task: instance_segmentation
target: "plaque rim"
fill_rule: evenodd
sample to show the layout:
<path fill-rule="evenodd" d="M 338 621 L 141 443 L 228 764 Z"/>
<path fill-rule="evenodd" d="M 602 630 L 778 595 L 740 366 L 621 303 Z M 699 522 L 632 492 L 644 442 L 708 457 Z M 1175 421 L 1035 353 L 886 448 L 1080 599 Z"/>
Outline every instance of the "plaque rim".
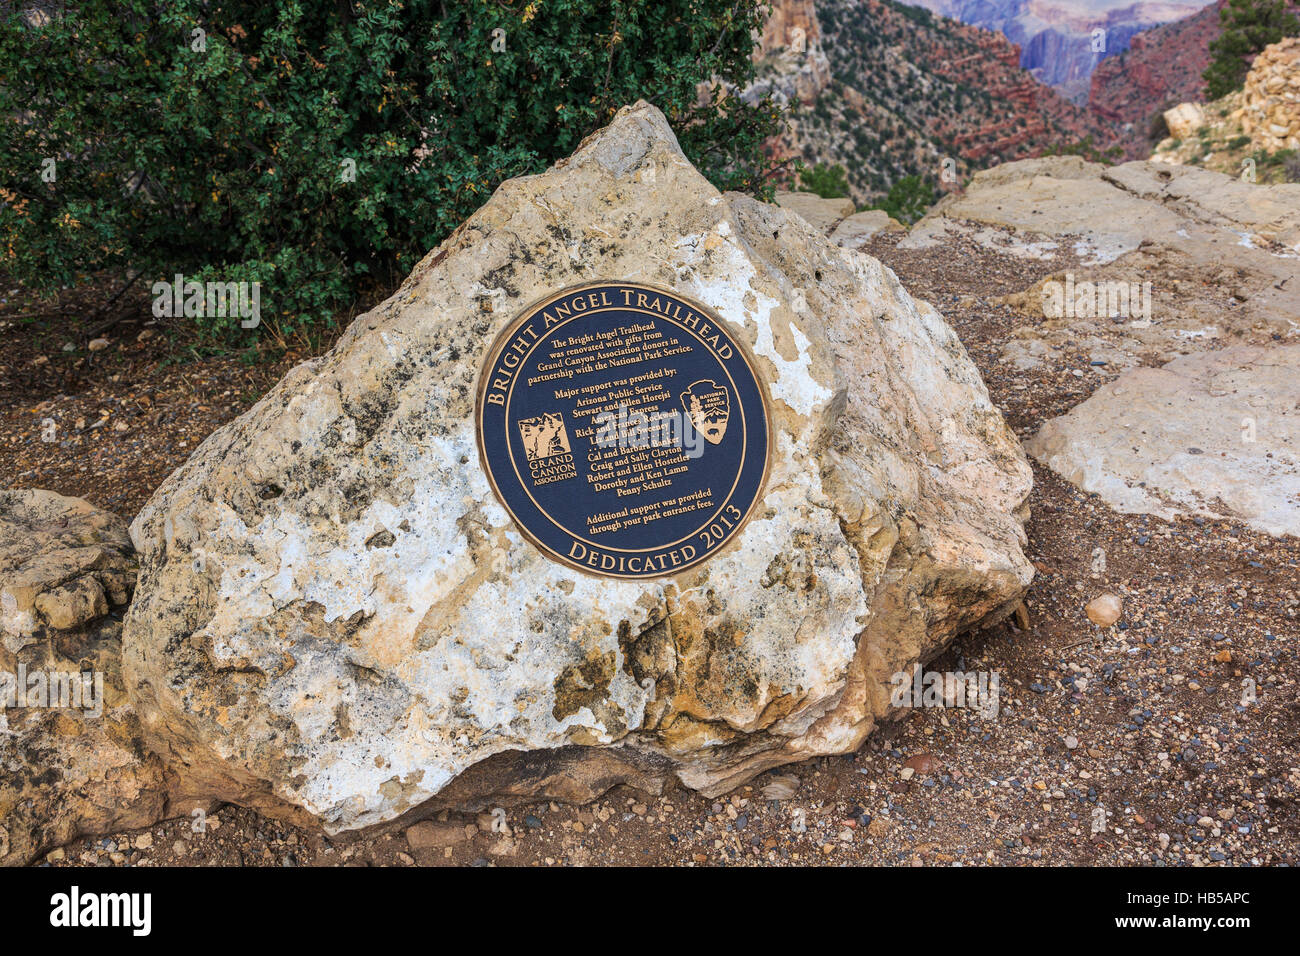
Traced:
<path fill-rule="evenodd" d="M 767 380 L 759 373 L 756 355 L 748 342 L 732 330 L 732 322 L 714 308 L 693 297 L 656 282 L 636 279 L 594 279 L 571 284 L 536 297 L 518 309 L 493 338 L 480 359 L 475 389 L 474 426 L 479 464 L 498 503 L 506 513 L 515 529 L 545 558 L 566 568 L 603 580 L 628 581 L 649 581 L 673 577 L 695 569 L 734 547 L 767 491 L 774 451 L 772 409 Z M 726 324 L 726 337 L 734 345 L 753 376 L 759 396 L 763 419 L 766 450 L 754 498 L 720 547 L 673 570 L 654 575 L 612 573 L 575 562 L 543 543 L 520 520 L 508 504 L 487 461 L 483 429 L 483 409 L 491 368 L 502 345 L 526 320 L 551 302 L 587 289 L 620 285 L 638 287 L 670 296 L 717 321 Z M 567 528 L 557 523 L 557 527 L 571 535 Z"/>

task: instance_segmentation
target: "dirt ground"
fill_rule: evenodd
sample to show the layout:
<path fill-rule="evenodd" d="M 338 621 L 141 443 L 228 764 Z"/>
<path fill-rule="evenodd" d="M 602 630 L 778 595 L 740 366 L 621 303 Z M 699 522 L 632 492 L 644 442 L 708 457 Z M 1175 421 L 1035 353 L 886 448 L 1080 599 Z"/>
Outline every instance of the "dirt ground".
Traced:
<path fill-rule="evenodd" d="M 716 801 L 680 789 L 658 797 L 620 788 L 584 808 L 546 804 L 510 809 L 501 818 L 446 815 L 411 828 L 333 839 L 227 806 L 202 821 L 180 819 L 142 831 L 77 842 L 46 856 L 49 865 L 575 865 L 1022 864 L 1258 865 L 1300 862 L 1300 718 L 1295 643 L 1300 596 L 1300 540 L 1268 537 L 1232 523 L 1119 515 L 1036 464 L 1028 552 L 1039 572 L 1028 597 L 1028 630 L 1006 624 L 960 638 L 930 670 L 995 670 L 1000 680 L 1000 714 L 990 720 L 969 709 L 921 708 L 874 734 L 859 753 L 781 768 Z M 0 281 L 0 487 L 40 487 L 82 497 L 129 518 L 211 430 L 243 412 L 309 349 L 289 349 L 249 363 L 240 353 L 206 354 L 186 332 L 150 325 L 146 307 L 106 332 L 107 348 L 86 350 L 87 305 L 74 289 L 53 303 L 33 301 Z M 1066 347 L 1028 374 L 999 364 L 996 351 L 1022 316 L 990 300 L 1025 288 L 1063 264 L 1013 260 L 978 250 L 904 251 L 885 237 L 869 249 L 896 270 L 913 295 L 930 300 L 955 326 L 1012 426 L 1022 437 L 1083 399 L 1115 373 Z M 1108 590 L 1124 599 L 1120 624 L 1102 632 L 1083 613 L 1088 600 Z M 1105 550 L 1105 571 L 1092 570 L 1097 548 Z M 1243 690 L 1252 681 L 1257 699 L 1243 704 Z"/>

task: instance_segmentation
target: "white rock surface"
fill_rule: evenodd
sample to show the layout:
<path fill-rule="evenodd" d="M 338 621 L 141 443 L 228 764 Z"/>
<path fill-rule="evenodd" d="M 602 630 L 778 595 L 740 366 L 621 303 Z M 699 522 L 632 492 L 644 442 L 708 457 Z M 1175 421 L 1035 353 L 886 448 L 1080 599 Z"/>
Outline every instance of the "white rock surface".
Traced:
<path fill-rule="evenodd" d="M 1128 372 L 1064 416 L 1049 421 L 1026 446 L 1033 456 L 1079 487 L 1096 494 L 1123 513 L 1149 513 L 1168 518 L 1181 513 L 1236 520 L 1268 533 L 1300 535 L 1300 346 L 1279 347 L 1238 347 L 1179 359 L 1160 368 L 1139 368 Z"/>

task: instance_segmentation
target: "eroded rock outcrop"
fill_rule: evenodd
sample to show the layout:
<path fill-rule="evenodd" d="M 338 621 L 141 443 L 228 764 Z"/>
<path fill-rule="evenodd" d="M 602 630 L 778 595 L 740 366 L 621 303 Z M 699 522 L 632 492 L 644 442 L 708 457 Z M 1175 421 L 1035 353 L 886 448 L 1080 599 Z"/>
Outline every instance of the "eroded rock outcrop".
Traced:
<path fill-rule="evenodd" d="M 1290 37 L 1264 48 L 1254 60 L 1243 87 L 1239 117 L 1243 131 L 1251 137 L 1253 147 L 1270 153 L 1279 151 L 1300 149 L 1300 37 Z"/>
<path fill-rule="evenodd" d="M 83 501 L 44 491 L 0 491 L 0 865 L 21 864 L 76 837 L 150 825 L 163 817 L 167 807 L 167 788 L 161 762 L 145 750 L 139 724 L 127 701 L 120 668 L 121 624 L 116 618 L 135 584 L 135 563 L 124 521 Z"/>
<path fill-rule="evenodd" d="M 506 181 L 486 205 L 421 262 L 394 297 L 356 320 L 329 354 L 297 367 L 251 411 L 213 434 L 157 492 L 131 527 L 142 570 L 126 628 L 125 675 L 149 739 L 194 790 L 280 814 L 309 814 L 334 832 L 382 822 L 434 800 L 464 806 L 543 795 L 583 799 L 624 780 L 650 790 L 674 782 L 720 794 L 773 765 L 854 749 L 889 710 L 890 676 L 939 650 L 958 632 L 1009 614 L 1033 575 L 1021 549 L 1030 469 L 953 330 L 874 259 L 838 248 L 791 212 L 716 190 L 686 161 L 661 113 L 644 103 L 629 108 L 546 174 Z M 521 536 L 486 481 L 475 438 L 475 396 L 486 349 L 522 306 L 557 288 L 599 278 L 667 285 L 713 309 L 752 350 L 772 401 L 772 462 L 759 508 L 728 550 L 684 573 L 644 582 L 592 578 L 548 559 Z"/>
<path fill-rule="evenodd" d="M 917 0 L 916 5 L 967 23 L 1003 33 L 1023 50 L 1021 64 L 1044 82 L 1076 102 L 1087 98 L 1091 76 L 1099 64 L 1127 49 L 1131 39 L 1142 30 L 1192 15 L 1204 4 L 1204 0 L 1139 0 L 1126 4 L 1086 4 L 1041 0 Z"/>
<path fill-rule="evenodd" d="M 814 0 L 775 0 L 752 55 L 758 65 L 756 82 L 745 94 L 756 97 L 770 91 L 783 103 L 799 102 L 810 106 L 831 81 L 831 68 L 821 41 L 821 33 Z"/>
<path fill-rule="evenodd" d="M 1194 166 L 1221 172 L 1248 182 L 1273 183 L 1297 182 L 1294 152 L 1300 145 L 1300 38 L 1291 37 L 1266 47 L 1256 56 L 1242 87 L 1206 105 L 1186 101 L 1163 113 L 1170 134 L 1151 151 L 1151 161 L 1175 165 Z"/>
<path fill-rule="evenodd" d="M 1209 45 L 1221 32 L 1219 12 L 1227 0 L 1216 0 L 1198 13 L 1146 30 L 1133 36 L 1127 50 L 1117 56 L 1106 56 L 1091 74 L 1088 101 L 1088 110 L 1118 132 L 1127 158 L 1145 157 L 1149 153 L 1151 121 L 1156 114 L 1174 104 L 1201 101 L 1205 83 L 1202 75 L 1210 61 Z"/>
<path fill-rule="evenodd" d="M 1011 158 L 1038 155 L 1048 148 L 1086 139 L 1104 149 L 1115 132 L 1021 68 L 1019 47 L 999 33 L 938 18 L 912 7 L 873 0 L 817 0 L 815 21 L 821 25 L 817 52 L 830 62 L 829 82 L 789 116 L 786 131 L 770 147 L 778 158 L 798 158 L 810 165 L 839 164 L 846 168 L 851 195 L 859 205 L 882 197 L 891 185 L 912 174 L 932 182 L 940 172 L 941 189 L 966 178 L 969 171 Z M 757 82 L 746 95 L 774 90 L 788 99 L 807 70 L 792 77 L 789 53 L 762 57 Z M 781 35 L 780 8 L 813 6 L 801 3 L 778 4 L 764 44 Z M 817 89 L 817 84 L 804 82 L 802 89 Z"/>

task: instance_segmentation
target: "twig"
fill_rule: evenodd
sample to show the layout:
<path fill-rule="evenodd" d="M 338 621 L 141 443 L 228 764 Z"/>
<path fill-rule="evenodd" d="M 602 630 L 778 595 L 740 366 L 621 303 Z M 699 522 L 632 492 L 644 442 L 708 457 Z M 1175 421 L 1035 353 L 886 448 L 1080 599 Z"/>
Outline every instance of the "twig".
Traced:
<path fill-rule="evenodd" d="M 110 309 L 139 279 L 143 274 L 143 270 L 136 273 L 119 291 L 92 316 L 92 320 L 97 319 Z M 92 327 L 90 331 L 84 334 L 85 338 L 92 339 L 111 328 L 125 317 L 125 313 Z"/>
<path fill-rule="evenodd" d="M 57 312 L 48 311 L 44 312 L 34 312 L 10 314 L 0 314 L 0 320 L 11 320 L 46 317 L 53 317 L 62 313 Z"/>
<path fill-rule="evenodd" d="M 731 9 L 729 14 L 728 21 L 724 25 L 720 33 L 709 54 L 709 59 L 716 55 L 724 40 L 731 31 L 733 24 L 729 21 L 735 16 L 741 5 L 738 1 Z"/>
<path fill-rule="evenodd" d="M 1095 642 L 1097 635 L 1092 637 L 1057 649 L 1061 651 L 1069 650 L 1075 647 Z"/>

